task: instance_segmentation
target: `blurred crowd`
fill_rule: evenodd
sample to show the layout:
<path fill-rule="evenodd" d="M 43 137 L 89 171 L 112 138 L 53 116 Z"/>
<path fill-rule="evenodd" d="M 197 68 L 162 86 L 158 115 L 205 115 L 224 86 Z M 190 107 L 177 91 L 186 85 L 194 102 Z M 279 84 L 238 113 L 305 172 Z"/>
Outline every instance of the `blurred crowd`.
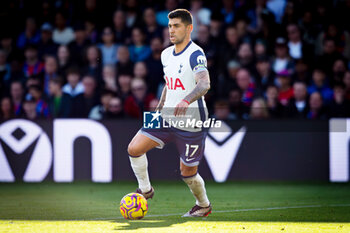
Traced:
<path fill-rule="evenodd" d="M 192 13 L 194 28 L 191 39 L 205 51 L 211 81 L 211 89 L 205 97 L 211 115 L 219 119 L 261 119 L 278 118 L 325 119 L 350 116 L 350 25 L 346 20 L 350 14 L 350 0 L 307 1 L 303 0 L 221 0 L 217 1 L 201 0 L 167 0 L 163 1 L 149 0 L 140 1 L 132 0 L 99 1 L 95 0 L 42 0 L 38 1 L 4 0 L 0 9 L 0 82 L 1 104 L 0 119 L 21 118 L 34 119 L 71 118 L 111 119 L 122 118 L 142 118 L 142 112 L 152 110 L 156 107 L 164 85 L 163 72 L 160 56 L 163 49 L 171 45 L 168 33 L 168 13 L 177 8 L 186 8 Z"/>

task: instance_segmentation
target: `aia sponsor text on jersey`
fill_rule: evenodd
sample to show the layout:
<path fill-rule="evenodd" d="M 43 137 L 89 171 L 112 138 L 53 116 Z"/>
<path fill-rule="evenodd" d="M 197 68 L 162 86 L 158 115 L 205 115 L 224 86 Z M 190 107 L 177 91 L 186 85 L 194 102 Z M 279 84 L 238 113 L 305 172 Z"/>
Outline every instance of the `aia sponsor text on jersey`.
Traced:
<path fill-rule="evenodd" d="M 181 88 L 182 90 L 186 90 L 185 89 L 180 79 L 178 78 L 174 79 L 176 78 L 169 77 L 171 78 L 165 77 L 166 81 L 167 89 L 172 90 L 177 90 L 177 88 Z"/>

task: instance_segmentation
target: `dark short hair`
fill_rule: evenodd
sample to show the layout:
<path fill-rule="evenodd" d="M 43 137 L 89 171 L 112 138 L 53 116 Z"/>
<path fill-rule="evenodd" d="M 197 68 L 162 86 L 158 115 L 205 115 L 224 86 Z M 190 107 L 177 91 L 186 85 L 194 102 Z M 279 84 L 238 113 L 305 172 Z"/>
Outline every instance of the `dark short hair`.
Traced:
<path fill-rule="evenodd" d="M 63 85 L 63 78 L 59 76 L 52 78 L 48 79 L 50 80 L 48 81 L 56 84 L 62 87 Z"/>
<path fill-rule="evenodd" d="M 190 12 L 188 10 L 184 9 L 177 9 L 172 11 L 168 14 L 168 18 L 171 19 L 176 18 L 180 18 L 182 22 L 188 25 L 188 24 L 192 24 L 192 16 Z"/>
<path fill-rule="evenodd" d="M 80 76 L 80 72 L 79 68 L 75 66 L 72 66 L 68 68 L 67 71 L 67 76 L 71 74 L 74 74 Z"/>

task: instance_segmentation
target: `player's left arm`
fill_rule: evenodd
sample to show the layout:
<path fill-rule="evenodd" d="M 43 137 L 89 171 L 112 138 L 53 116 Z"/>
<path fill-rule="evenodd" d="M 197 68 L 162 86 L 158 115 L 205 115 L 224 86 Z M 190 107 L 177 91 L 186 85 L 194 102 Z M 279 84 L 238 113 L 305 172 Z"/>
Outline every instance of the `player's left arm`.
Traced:
<path fill-rule="evenodd" d="M 185 115 L 186 112 L 189 105 L 203 96 L 207 93 L 210 88 L 210 80 L 209 73 L 205 66 L 204 61 L 203 64 L 199 64 L 194 68 L 198 67 L 201 69 L 197 72 L 195 74 L 196 85 L 194 89 L 175 107 L 174 115 L 177 116 Z"/>

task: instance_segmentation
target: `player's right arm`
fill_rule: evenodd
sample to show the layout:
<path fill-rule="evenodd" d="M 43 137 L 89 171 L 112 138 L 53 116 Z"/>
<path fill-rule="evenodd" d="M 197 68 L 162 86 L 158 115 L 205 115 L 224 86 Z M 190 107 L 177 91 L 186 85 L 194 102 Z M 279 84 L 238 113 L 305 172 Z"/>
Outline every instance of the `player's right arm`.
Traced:
<path fill-rule="evenodd" d="M 161 97 L 158 105 L 155 110 L 156 111 L 161 111 L 164 105 L 164 104 L 166 97 L 167 89 L 166 84 L 163 89 Z"/>

